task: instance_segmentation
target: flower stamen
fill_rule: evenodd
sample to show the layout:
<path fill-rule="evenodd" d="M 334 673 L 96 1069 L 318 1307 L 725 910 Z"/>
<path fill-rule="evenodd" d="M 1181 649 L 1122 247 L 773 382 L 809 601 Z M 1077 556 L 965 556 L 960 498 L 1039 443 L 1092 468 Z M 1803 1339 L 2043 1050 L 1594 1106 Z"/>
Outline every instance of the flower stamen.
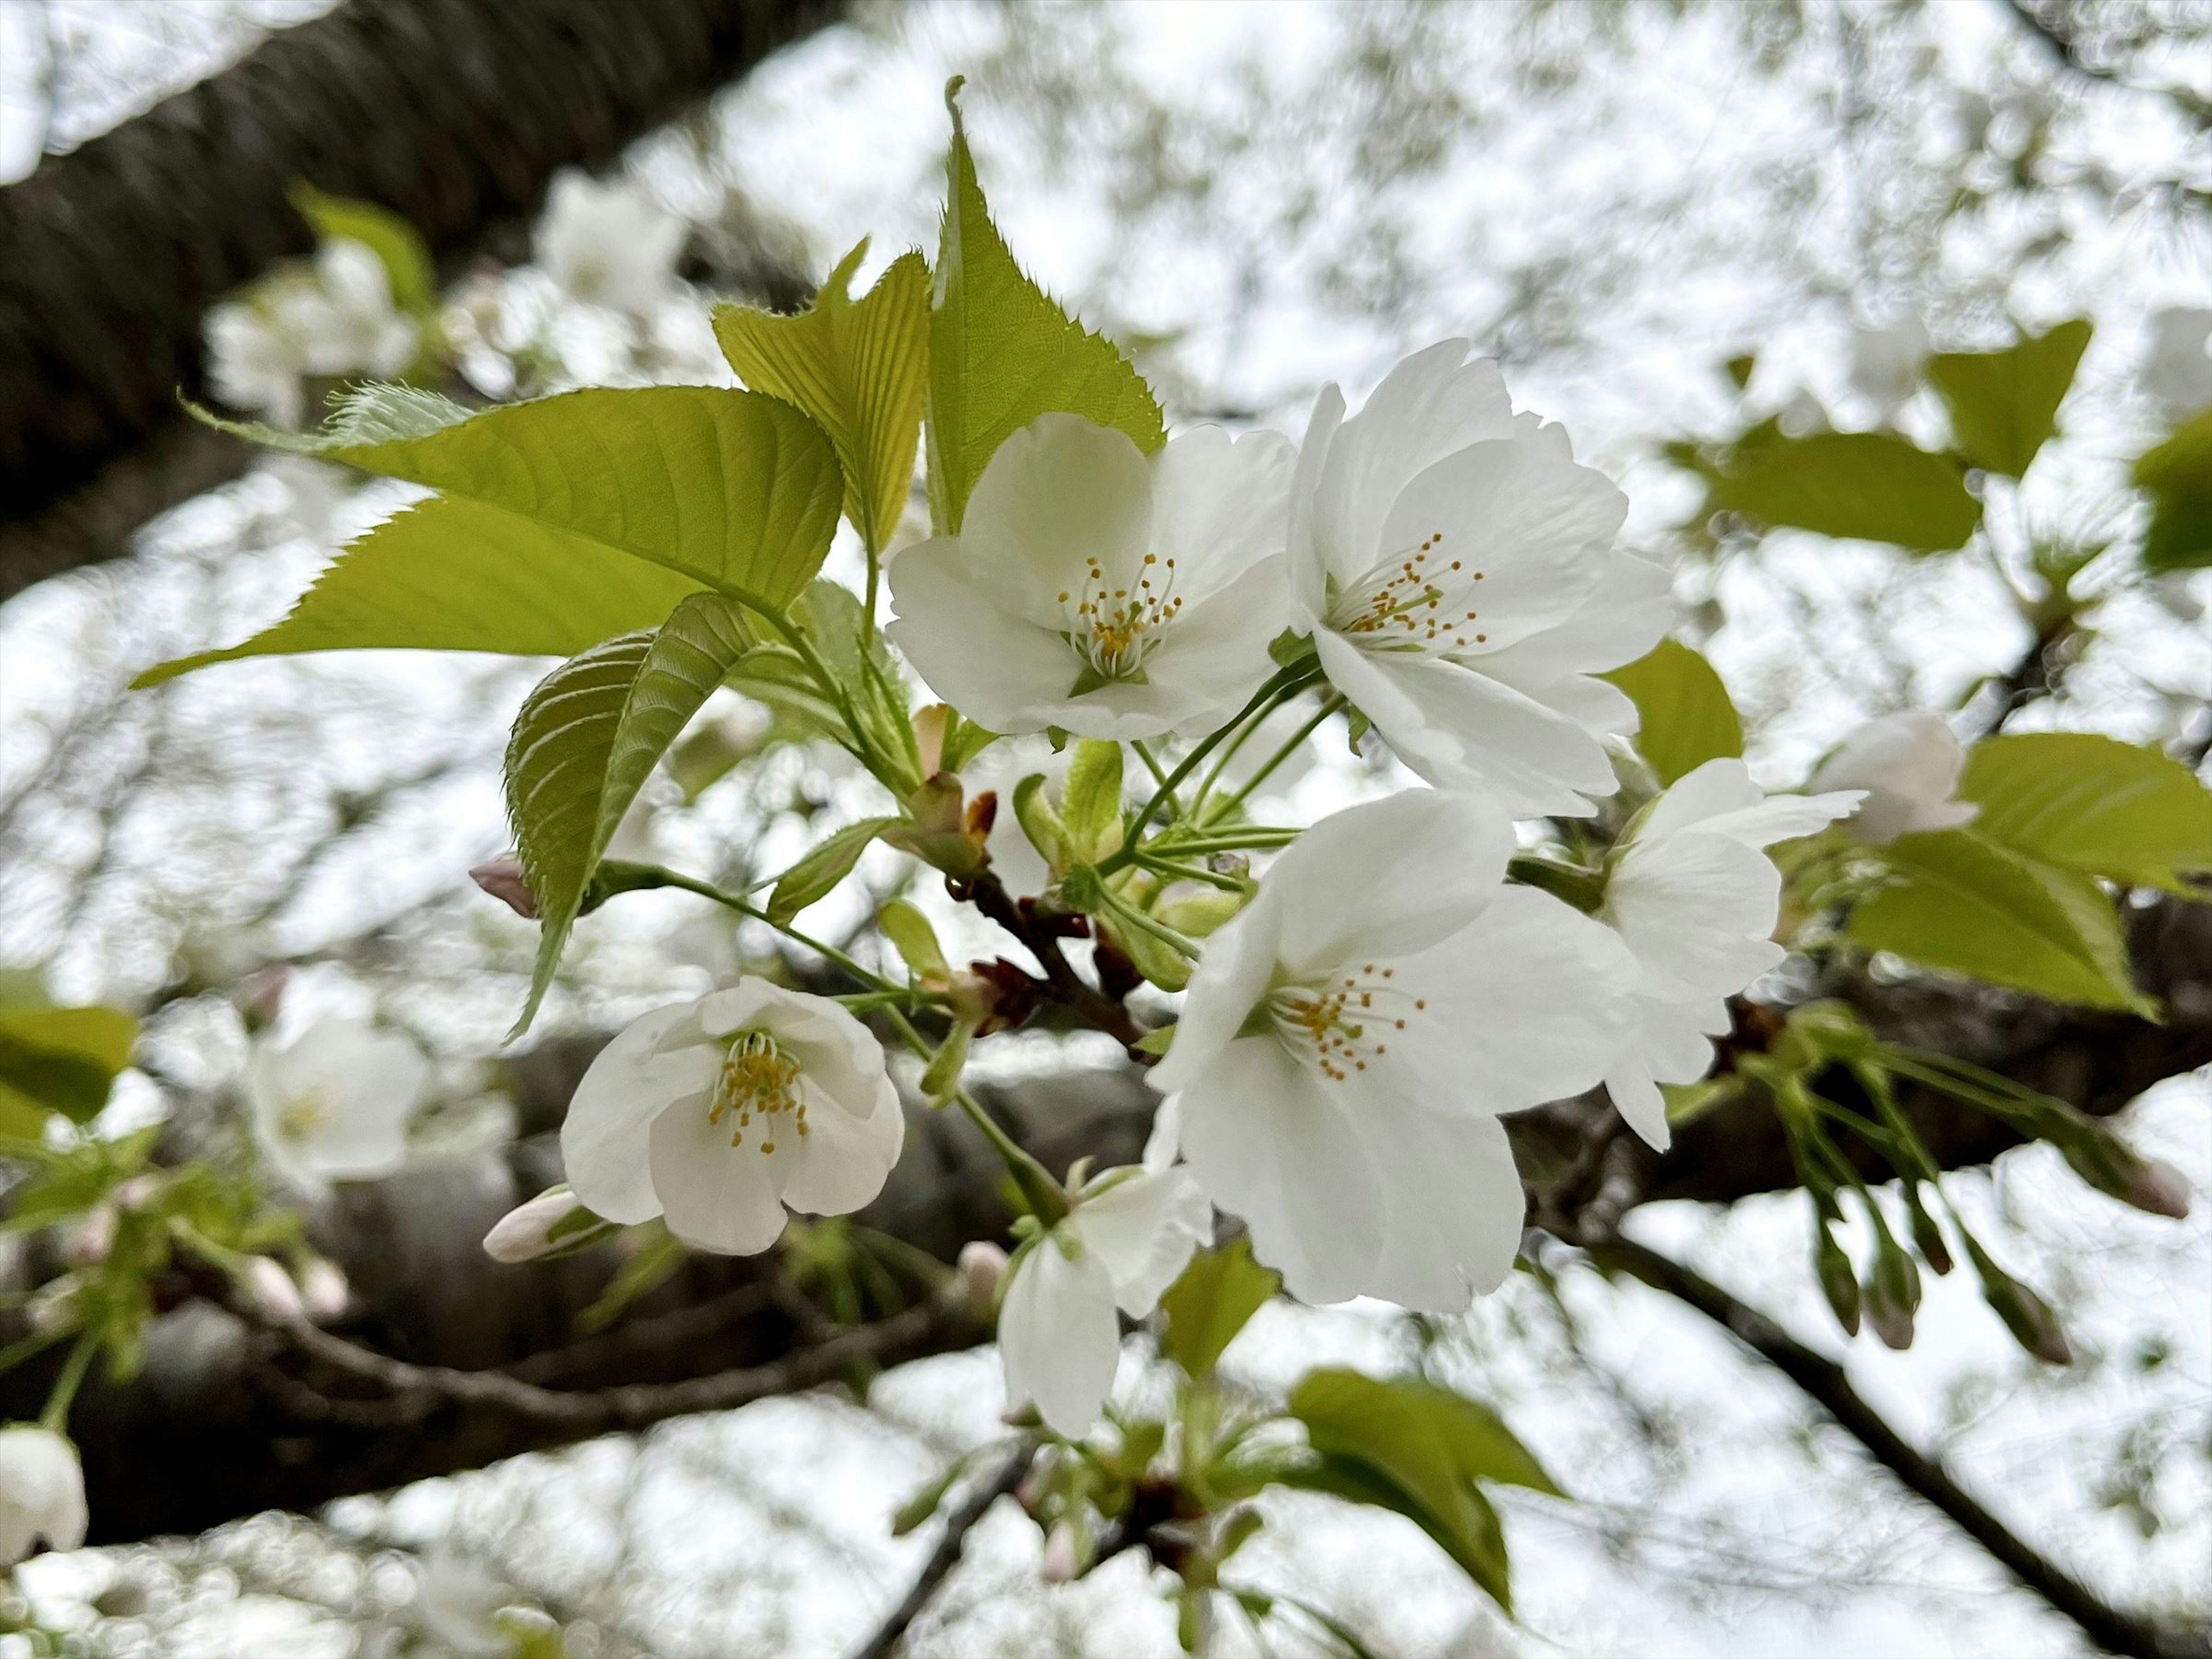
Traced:
<path fill-rule="evenodd" d="M 1066 638 L 1083 658 L 1091 673 L 1102 681 L 1125 679 L 1135 675 L 1159 641 L 1158 635 L 1176 618 L 1185 601 L 1174 592 L 1176 578 L 1176 560 L 1146 553 L 1133 586 L 1112 586 L 1099 559 L 1089 557 L 1080 592 L 1060 591 L 1056 599 L 1063 607 L 1074 604 Z"/>
<path fill-rule="evenodd" d="M 761 1150 L 764 1156 L 776 1152 L 776 1119 L 787 1116 L 799 1139 L 807 1136 L 806 1107 L 799 1092 L 801 1069 L 798 1061 L 782 1052 L 775 1037 L 764 1031 L 748 1031 L 738 1034 L 732 1042 L 720 1071 L 708 1115 L 710 1124 L 719 1124 L 726 1115 L 735 1117 L 730 1145 L 739 1147 L 756 1115 L 764 1119 Z"/>
<path fill-rule="evenodd" d="M 1459 611 L 1486 573 L 1466 570 L 1464 559 L 1442 559 L 1445 532 L 1437 530 L 1412 549 L 1383 558 L 1367 576 L 1340 594 L 1333 610 L 1332 627 L 1380 648 L 1417 648 L 1439 653 L 1487 642 L 1486 633 L 1468 633 L 1480 613 L 1471 605 Z"/>
<path fill-rule="evenodd" d="M 1426 999 L 1413 998 L 1389 982 L 1395 970 L 1367 963 L 1356 971 L 1325 986 L 1285 984 L 1271 992 L 1265 1006 L 1278 1029 L 1297 1048 L 1310 1048 L 1315 1063 L 1328 1079 L 1340 1083 L 1388 1054 L 1387 1043 L 1374 1039 L 1407 1029 L 1410 1016 L 1426 1012 Z"/>

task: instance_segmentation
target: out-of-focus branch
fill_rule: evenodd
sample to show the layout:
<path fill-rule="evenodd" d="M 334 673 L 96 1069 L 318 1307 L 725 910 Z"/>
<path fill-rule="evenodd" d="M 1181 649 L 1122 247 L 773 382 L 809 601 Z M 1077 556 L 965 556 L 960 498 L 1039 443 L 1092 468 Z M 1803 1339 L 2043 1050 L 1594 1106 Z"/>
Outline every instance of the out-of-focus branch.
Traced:
<path fill-rule="evenodd" d="M 1034 1448 L 1026 1440 L 1004 1458 L 993 1475 L 976 1487 L 962 1504 L 947 1516 L 942 1535 L 907 1594 L 863 1645 L 854 1650 L 850 1659 L 890 1659 L 912 1625 L 960 1561 L 968 1534 L 1000 1497 L 1016 1491 L 1030 1465 Z"/>
<path fill-rule="evenodd" d="M 2041 1554 L 1963 1489 L 1940 1462 L 1911 1446 L 1853 1389 L 1844 1367 L 1799 1343 L 1775 1322 L 1686 1266 L 1632 1241 L 1620 1238 L 1584 1247 L 1599 1267 L 1624 1273 L 1696 1310 L 1727 1330 L 1754 1354 L 1782 1372 L 1906 1487 L 1943 1512 L 2023 1584 L 2075 1623 L 2102 1648 L 2137 1659 L 2203 1659 L 2212 1653 L 2212 1641 L 2205 1632 L 2170 1630 L 2112 1607 L 2067 1570 Z"/>

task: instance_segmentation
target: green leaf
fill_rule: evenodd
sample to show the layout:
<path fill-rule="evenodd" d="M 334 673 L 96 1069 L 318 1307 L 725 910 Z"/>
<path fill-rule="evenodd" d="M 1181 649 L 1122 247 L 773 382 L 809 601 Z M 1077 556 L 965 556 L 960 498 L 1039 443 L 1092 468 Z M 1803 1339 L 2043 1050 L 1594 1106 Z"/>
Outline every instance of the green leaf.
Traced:
<path fill-rule="evenodd" d="M 399 310 L 419 314 L 435 307 L 439 296 L 434 262 L 422 239 L 408 219 L 377 204 L 327 195 L 304 182 L 295 182 L 288 193 L 293 205 L 321 240 L 349 239 L 368 246 L 385 269 L 393 305 Z"/>
<path fill-rule="evenodd" d="M 665 1224 L 657 1217 L 636 1228 L 631 1236 L 637 1248 L 630 1251 L 604 1293 L 575 1316 L 575 1328 L 580 1334 L 591 1335 L 611 1326 L 636 1301 L 653 1291 L 683 1267 L 690 1255 L 687 1245 L 667 1231 Z"/>
<path fill-rule="evenodd" d="M 1079 744 L 1063 788 L 1060 816 L 1073 857 L 1079 861 L 1098 863 L 1120 850 L 1123 837 L 1121 811 L 1123 759 L 1121 745 L 1115 741 L 1085 738 Z"/>
<path fill-rule="evenodd" d="M 526 698 L 514 722 L 506 757 L 507 799 L 526 882 L 540 908 L 541 937 L 532 988 L 516 1033 L 528 1026 L 558 965 L 561 952 L 605 848 L 656 762 L 753 642 L 739 610 L 718 596 L 700 593 L 684 600 L 658 630 L 630 632 L 584 652 L 553 671 Z"/>
<path fill-rule="evenodd" d="M 892 899 L 878 912 L 878 926 L 917 978 L 946 980 L 951 975 L 949 963 L 931 923 L 918 908 L 904 899 Z"/>
<path fill-rule="evenodd" d="M 791 317 L 723 303 L 714 310 L 714 329 L 726 359 L 747 386 L 796 405 L 816 421 L 829 436 L 843 466 L 845 513 L 872 553 L 884 550 L 898 522 L 911 484 L 928 372 L 928 271 L 919 252 L 900 256 L 858 303 L 848 298 L 849 283 L 868 246 L 865 239 L 836 266 L 807 311 Z"/>
<path fill-rule="evenodd" d="M 2057 411 L 2070 386 L 2093 331 L 2088 320 L 2078 319 L 2058 324 L 2041 336 L 2025 336 L 2009 348 L 1989 352 L 1935 354 L 1927 360 L 1926 375 L 1948 407 L 1955 445 L 1960 455 L 1975 465 L 2015 479 L 2024 474 L 2044 443 L 2055 432 Z"/>
<path fill-rule="evenodd" d="M 2166 441 L 2139 457 L 2133 470 L 2133 482 L 2149 494 L 2153 512 L 2142 552 L 2144 566 L 2154 570 L 2199 568 L 2212 563 L 2212 409 L 2207 409 L 2182 425 Z"/>
<path fill-rule="evenodd" d="M 1959 793 L 1980 807 L 1972 827 L 1982 837 L 2023 854 L 2120 883 L 2196 892 L 2183 877 L 2212 870 L 2212 794 L 2185 765 L 2159 751 L 2094 733 L 2037 732 L 1992 737 L 1970 749 Z"/>
<path fill-rule="evenodd" d="M 1280 1290 L 1280 1276 L 1253 1261 L 1249 1237 L 1240 1236 L 1224 1248 L 1199 1253 L 1161 1300 L 1167 1323 L 1162 1346 L 1169 1357 L 1195 1379 L 1210 1376 L 1225 1348 L 1256 1311 Z"/>
<path fill-rule="evenodd" d="M 1480 1480 L 1500 1480 L 1557 1494 L 1557 1488 L 1518 1441 L 1487 1408 L 1419 1378 L 1379 1380 L 1347 1369 L 1310 1371 L 1290 1392 L 1289 1412 L 1304 1423 L 1321 1465 L 1285 1482 L 1396 1510 L 1419 1523 L 1476 1583 L 1510 1612 L 1510 1596 L 1505 1545 L 1495 1511 L 1474 1484 Z"/>
<path fill-rule="evenodd" d="M 1717 673 L 1698 651 L 1668 637 L 1644 657 L 1598 677 L 1615 684 L 1634 702 L 1641 716 L 1637 746 L 1664 784 L 1670 784 L 1715 757 L 1741 757 L 1744 748 L 1741 718 Z"/>
<path fill-rule="evenodd" d="M 137 1034 L 137 1018 L 123 1011 L 104 1006 L 43 1008 L 25 1006 L 0 1012 L 0 1133 L 34 1139 L 41 1132 L 48 1112 L 59 1112 L 78 1124 L 88 1121 L 105 1107 L 114 1077 L 129 1065 Z"/>
<path fill-rule="evenodd" d="M 1946 830 L 1903 836 L 1882 852 L 1897 881 L 1854 907 L 1845 936 L 1863 949 L 1887 951 L 1926 966 L 1955 972 L 2055 1000 L 2152 1013 L 2155 1006 L 2133 986 L 2119 921 L 2111 899 L 2090 877 L 2008 850 L 1970 830 Z"/>
<path fill-rule="evenodd" d="M 992 220 L 977 179 L 956 100 L 957 77 L 946 88 L 954 130 L 948 155 L 948 195 L 932 294 L 929 477 L 933 510 L 940 532 L 957 534 L 969 494 L 993 454 L 1007 437 L 1045 412 L 1066 411 L 1123 432 L 1148 454 L 1166 441 L 1162 410 L 1141 376 L 1109 342 L 1072 319 L 1020 270 Z"/>
<path fill-rule="evenodd" d="M 848 874 L 869 844 L 902 821 L 894 816 L 862 819 L 836 831 L 795 863 L 779 878 L 765 908 L 769 920 L 781 926 L 828 894 Z"/>
<path fill-rule="evenodd" d="M 696 386 L 580 391 L 454 419 L 455 406 L 431 395 L 376 387 L 346 403 L 320 435 L 287 446 L 440 490 L 442 495 L 357 538 L 284 621 L 240 646 L 161 665 L 136 683 L 149 684 L 213 661 L 307 650 L 404 646 L 541 653 L 577 651 L 665 617 L 679 598 L 702 586 L 775 609 L 789 605 L 817 571 L 834 531 L 842 486 L 835 453 L 817 426 L 792 406 L 757 393 Z M 237 428 L 252 438 L 276 441 L 264 428 Z"/>
<path fill-rule="evenodd" d="M 1965 545 L 1980 520 L 1981 505 L 1966 489 L 1960 465 L 1951 458 L 1929 453 L 1890 434 L 1821 432 L 1792 439 L 1777 435 L 1740 444 L 1709 471 L 1708 512 L 1732 510 L 1766 526 L 1796 527 L 1833 537 L 1888 542 L 1917 552 L 1948 551 Z"/>

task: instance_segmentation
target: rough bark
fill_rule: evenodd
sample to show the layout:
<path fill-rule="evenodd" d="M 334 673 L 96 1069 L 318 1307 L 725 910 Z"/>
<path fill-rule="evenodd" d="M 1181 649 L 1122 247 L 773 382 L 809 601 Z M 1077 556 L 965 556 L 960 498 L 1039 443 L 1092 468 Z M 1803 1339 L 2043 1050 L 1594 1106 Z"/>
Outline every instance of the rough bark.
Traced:
<path fill-rule="evenodd" d="M 177 394 L 203 395 L 201 321 L 208 307 L 282 258 L 311 252 L 313 237 L 286 200 L 294 182 L 382 204 L 408 218 L 448 260 L 479 245 L 489 229 L 530 213 L 558 167 L 605 165 L 629 142 L 844 9 L 834 0 L 354 0 L 326 16 L 275 34 L 241 62 L 0 191 L 0 600 L 46 577 L 120 554 L 145 520 L 243 469 L 242 447 L 181 422 Z"/>
<path fill-rule="evenodd" d="M 354 1189 L 318 1225 L 321 1242 L 349 1267 L 364 1308 L 343 1334 L 364 1346 L 423 1365 L 495 1368 L 544 1388 L 585 1389 L 676 1381 L 784 1360 L 800 1337 L 789 1308 L 761 1291 L 760 1263 L 698 1258 L 611 1332 L 579 1341 L 573 1323 L 615 1269 L 612 1252 L 515 1268 L 489 1262 L 477 1242 L 504 1208 L 557 1177 L 550 1133 L 599 1039 L 549 1041 L 522 1058 L 514 1074 L 525 1140 L 501 1160 L 422 1170 Z M 203 1303 L 157 1327 L 143 1376 L 125 1388 L 90 1387 L 72 1425 L 83 1447 L 97 1539 L 113 1540 L 201 1528 L 267 1507 L 300 1508 L 574 1438 L 576 1431 L 483 1403 L 396 1401 Z M 1926 981 L 1845 988 L 1886 1035 L 1972 1060 L 2108 1115 L 2160 1079 L 2212 1063 L 2212 906 L 2166 900 L 2135 913 L 2138 973 L 2169 1009 L 2164 1025 Z M 1666 1155 L 1645 1152 L 1599 1096 L 1524 1115 L 1522 1146 L 1534 1214 L 1565 1237 L 1606 1233 L 1628 1207 L 1663 1197 L 1719 1202 L 1794 1184 L 1795 1174 L 1771 1114 L 1750 1099 L 1686 1127 Z M 1006 1220 L 999 1163 L 962 1118 L 917 1113 L 909 1146 L 883 1198 L 860 1219 L 950 1262 L 967 1239 L 1001 1237 Z M 1076 1072 L 985 1090 L 992 1106 L 1054 1170 L 1086 1152 L 1109 1164 L 1136 1158 L 1155 1103 L 1133 1067 Z M 1907 1093 L 1904 1102 L 1946 1165 L 1985 1162 L 2014 1139 L 1986 1120 L 1937 1099 Z M 36 1413 L 52 1366 L 35 1364 L 0 1378 L 0 1419 Z M 969 1337 L 935 1329 L 883 1359 L 912 1357 Z"/>

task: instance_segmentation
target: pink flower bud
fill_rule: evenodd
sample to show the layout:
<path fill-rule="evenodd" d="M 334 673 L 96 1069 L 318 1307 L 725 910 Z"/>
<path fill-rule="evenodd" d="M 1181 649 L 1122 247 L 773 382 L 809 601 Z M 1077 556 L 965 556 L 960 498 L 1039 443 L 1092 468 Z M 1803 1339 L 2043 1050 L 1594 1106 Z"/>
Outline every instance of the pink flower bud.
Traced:
<path fill-rule="evenodd" d="M 288 966 L 278 964 L 257 974 L 239 987 L 235 994 L 236 1006 L 249 1032 L 265 1030 L 275 1024 L 291 972 Z"/>
<path fill-rule="evenodd" d="M 2133 1173 L 2129 1185 L 2128 1201 L 2136 1207 L 2148 1212 L 2179 1219 L 2187 1218 L 2191 1208 L 2189 1183 L 2185 1176 L 2173 1165 L 2162 1160 L 2148 1160 Z"/>
<path fill-rule="evenodd" d="M 305 1308 L 298 1286 L 281 1265 L 267 1256 L 250 1256 L 236 1279 L 236 1287 L 242 1298 L 262 1316 L 277 1322 L 290 1323 L 305 1318 Z"/>
<path fill-rule="evenodd" d="M 74 1275 L 65 1275 L 40 1286 L 32 1295 L 27 1305 L 27 1318 L 33 1330 L 42 1335 L 51 1335 L 74 1328 L 79 1319 L 80 1285 Z"/>
<path fill-rule="evenodd" d="M 1069 1522 L 1063 1520 L 1055 1523 L 1048 1535 L 1043 1550 L 1040 1574 L 1044 1583 L 1056 1584 L 1071 1583 L 1079 1575 L 1073 1528 Z"/>
<path fill-rule="evenodd" d="M 995 1310 L 998 1296 L 1008 1267 L 1008 1257 L 1002 1249 L 989 1241 L 970 1241 L 960 1250 L 957 1263 L 969 1308 L 979 1320 L 990 1320 Z"/>
<path fill-rule="evenodd" d="M 519 915 L 532 921 L 539 917 L 538 902 L 526 882 L 519 860 L 509 854 L 472 867 L 469 875 L 483 891 L 505 903 Z"/>
<path fill-rule="evenodd" d="M 550 1246 L 550 1234 L 552 1228 L 581 1206 L 573 1192 L 564 1185 L 554 1187 L 522 1204 L 501 1218 L 483 1238 L 483 1249 L 495 1260 L 509 1265 L 528 1261 L 544 1255 Z"/>
<path fill-rule="evenodd" d="M 64 1253 L 68 1261 L 74 1267 L 94 1267 L 106 1261 L 113 1246 L 119 1215 L 116 1201 L 112 1197 L 94 1206 L 85 1213 L 70 1238 Z"/>
<path fill-rule="evenodd" d="M 298 1285 L 307 1316 L 317 1324 L 330 1323 L 343 1317 L 351 1303 L 351 1292 L 345 1273 L 336 1263 L 323 1256 L 311 1256 L 298 1273 Z"/>
<path fill-rule="evenodd" d="M 112 1195 L 114 1201 L 123 1211 L 136 1212 L 143 1208 L 159 1194 L 162 1184 L 160 1177 L 151 1175 L 140 1175 L 125 1181 L 115 1188 Z"/>

